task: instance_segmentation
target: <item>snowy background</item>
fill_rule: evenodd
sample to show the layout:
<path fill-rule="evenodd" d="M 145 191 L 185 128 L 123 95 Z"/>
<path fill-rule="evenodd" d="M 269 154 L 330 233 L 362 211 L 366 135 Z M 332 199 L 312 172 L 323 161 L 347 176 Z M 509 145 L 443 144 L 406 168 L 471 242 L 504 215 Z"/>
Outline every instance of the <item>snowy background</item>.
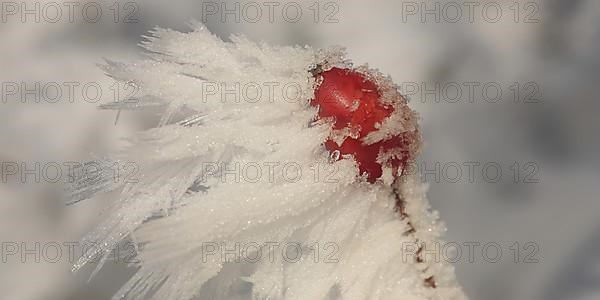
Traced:
<path fill-rule="evenodd" d="M 458 279 L 471 299 L 597 299 L 600 295 L 600 208 L 598 186 L 600 180 L 599 103 L 596 96 L 600 77 L 600 2 L 592 0 L 518 2 L 515 7 L 508 3 L 483 1 L 474 9 L 473 22 L 469 22 L 468 9 L 462 2 L 357 1 L 317 2 L 321 12 L 315 21 L 313 1 L 299 2 L 304 14 L 296 24 L 282 17 L 282 12 L 276 8 L 272 24 L 264 14 L 256 24 L 246 21 L 243 14 L 239 21 L 207 14 L 200 0 L 118 2 L 119 12 L 115 23 L 114 2 L 81 1 L 81 5 L 97 2 L 104 12 L 96 24 L 82 18 L 78 8 L 71 23 L 61 1 L 33 1 L 28 2 L 29 6 L 56 4 L 65 10 L 56 23 L 30 16 L 23 22 L 19 14 L 8 16 L 0 25 L 0 82 L 5 83 L 96 83 L 102 87 L 102 99 L 95 104 L 77 97 L 71 102 L 64 99 L 56 103 L 8 100 L 0 103 L 0 161 L 21 163 L 82 162 L 115 150 L 120 138 L 158 122 L 155 115 L 124 111 L 115 126 L 115 112 L 96 110 L 98 103 L 113 100 L 112 82 L 96 66 L 104 57 L 117 60 L 139 56 L 140 49 L 136 45 L 144 34 L 155 26 L 186 30 L 186 21 L 205 18 L 207 28 L 224 38 L 235 32 L 278 45 L 305 44 L 320 47 L 343 44 L 356 64 L 366 63 L 391 75 L 411 98 L 411 106 L 421 114 L 425 146 L 418 164 L 430 183 L 429 199 L 449 228 L 446 240 L 462 245 L 462 257 L 455 263 Z M 96 224 L 105 202 L 100 198 L 65 207 L 61 184 L 36 183 L 32 175 L 28 180 L 10 179 L 0 182 L 0 239 L 5 254 L 9 244 L 27 245 L 74 242 Z M 86 273 L 71 274 L 68 254 L 56 262 L 25 255 L 24 263 L 19 254 L 0 261 L 0 294 L 3 299 L 108 299 L 133 272 L 121 263 L 110 263 L 88 283 Z M 440 3 L 439 23 L 433 15 L 408 14 L 406 10 L 411 4 L 433 8 Z M 498 262 L 482 254 L 483 246 L 494 242 L 503 250 Z M 482 85 L 501 86 L 502 96 L 492 102 L 482 95 Z M 481 6 L 501 3 L 502 14 L 494 24 L 492 9 L 483 17 Z M 447 21 L 456 16 L 450 3 L 458 4 L 464 14 L 457 23 Z M 494 168 L 482 175 L 484 165 L 500 166 L 502 174 L 495 183 Z M 464 243 L 479 243 L 470 260 Z M 475 83 L 473 99 L 467 97 L 465 83 Z M 433 89 L 439 83 L 438 93 L 422 95 L 423 87 Z M 461 86 L 462 98 L 455 100 L 453 87 Z M 471 179 L 466 164 L 477 164 Z M 248 1 L 228 1 L 230 7 L 239 2 L 242 8 Z M 455 177 L 458 164 L 463 176 Z M 514 243 L 521 249 L 515 258 Z"/>

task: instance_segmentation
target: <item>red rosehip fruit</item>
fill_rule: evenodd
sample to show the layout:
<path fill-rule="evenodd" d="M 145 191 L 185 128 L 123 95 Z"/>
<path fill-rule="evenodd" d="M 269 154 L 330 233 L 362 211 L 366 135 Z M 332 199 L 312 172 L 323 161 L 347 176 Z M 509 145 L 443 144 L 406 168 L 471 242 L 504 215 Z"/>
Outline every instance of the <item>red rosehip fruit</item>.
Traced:
<path fill-rule="evenodd" d="M 334 68 L 316 74 L 319 84 L 315 91 L 315 95 L 310 105 L 319 106 L 318 117 L 324 119 L 333 119 L 333 132 L 325 143 L 326 149 L 331 152 L 339 151 L 339 159 L 350 154 L 357 162 L 360 174 L 366 174 L 367 181 L 373 183 L 382 176 L 384 168 L 391 168 L 393 178 L 400 177 L 410 161 L 414 159 L 419 149 L 420 139 L 416 113 L 407 106 L 407 102 L 390 80 L 373 71 L 358 72 L 358 70 Z"/>

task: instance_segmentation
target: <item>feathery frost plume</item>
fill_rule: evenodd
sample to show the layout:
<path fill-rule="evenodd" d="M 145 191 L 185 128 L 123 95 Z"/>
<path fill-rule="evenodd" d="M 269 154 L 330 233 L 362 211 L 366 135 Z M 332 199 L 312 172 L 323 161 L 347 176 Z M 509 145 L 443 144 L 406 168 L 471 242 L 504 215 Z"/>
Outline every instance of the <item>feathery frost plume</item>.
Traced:
<path fill-rule="evenodd" d="M 116 183 L 109 178 L 72 186 L 72 203 L 112 190 L 119 190 L 119 195 L 107 209 L 103 222 L 82 241 L 102 246 L 91 249 L 74 265 L 74 272 L 98 256 L 107 258 L 115 244 L 127 238 L 137 243 L 139 262 L 136 274 L 123 286 L 113 299 L 465 299 L 464 294 L 455 279 L 453 267 L 440 258 L 430 260 L 415 253 L 421 244 L 442 243 L 439 236 L 445 229 L 430 210 L 425 195 L 426 188 L 415 175 L 404 175 L 402 181 L 369 183 L 358 174 L 357 164 L 352 157 L 334 160 L 323 145 L 332 132 L 332 124 L 326 120 L 316 122 L 317 108 L 310 105 L 317 83 L 311 71 L 324 61 L 330 66 L 351 67 L 341 48 L 319 51 L 306 47 L 276 47 L 252 42 L 242 36 L 233 36 L 226 42 L 213 35 L 200 24 L 192 24 L 192 32 L 186 33 L 157 28 L 143 45 L 148 51 L 148 59 L 126 64 L 109 62 L 103 67 L 112 78 L 140 88 L 135 100 L 108 104 L 102 108 L 120 110 L 154 107 L 163 111 L 159 126 L 129 138 L 127 147 L 110 160 L 100 162 L 107 166 L 114 162 L 135 162 L 139 168 L 134 182 Z M 384 83 L 393 86 L 375 71 L 363 68 L 363 72 L 371 72 Z M 403 199 L 402 217 L 395 208 L 399 197 Z M 396 132 L 411 129 L 393 128 L 386 124 L 382 128 Z"/>

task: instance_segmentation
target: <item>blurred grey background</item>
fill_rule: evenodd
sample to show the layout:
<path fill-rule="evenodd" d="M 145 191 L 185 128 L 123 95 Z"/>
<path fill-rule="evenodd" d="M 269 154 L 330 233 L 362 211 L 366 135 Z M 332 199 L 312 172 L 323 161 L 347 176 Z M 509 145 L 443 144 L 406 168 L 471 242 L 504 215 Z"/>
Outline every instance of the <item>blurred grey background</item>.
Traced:
<path fill-rule="evenodd" d="M 600 207 L 598 187 L 600 180 L 600 113 L 597 93 L 600 76 L 600 2 L 595 0 L 481 1 L 366 1 L 362 0 L 285 2 L 276 7 L 271 21 L 267 4 L 260 1 L 227 1 L 228 9 L 241 9 L 226 19 L 211 10 L 223 2 L 194 0 L 80 1 L 73 8 L 72 19 L 65 1 L 2 1 L 0 32 L 0 80 L 3 84 L 3 100 L 0 104 L 0 161 L 46 165 L 53 162 L 82 162 L 115 151 L 123 137 L 157 123 L 156 115 L 124 111 L 115 126 L 116 112 L 97 110 L 99 103 L 115 100 L 113 84 L 96 66 L 105 57 L 115 61 L 139 57 L 141 36 L 156 26 L 187 30 L 186 23 L 193 19 L 204 21 L 209 29 L 226 40 L 233 32 L 278 45 L 345 46 L 351 59 L 358 64 L 366 63 L 390 75 L 410 97 L 412 107 L 421 113 L 425 147 L 417 166 L 430 184 L 429 199 L 449 228 L 446 240 L 458 244 L 463 254 L 455 263 L 458 279 L 471 299 L 600 299 Z M 0 263 L 0 298 L 6 299 L 108 299 L 134 271 L 121 263 L 110 263 L 88 283 L 89 270 L 71 275 L 67 252 L 54 262 L 46 256 L 35 262 L 35 244 L 75 242 L 96 223 L 105 203 L 102 198 L 85 201 L 66 208 L 61 185 L 31 175 L 22 180 L 14 176 L 0 182 L 0 239 L 4 258 Z M 27 83 L 31 88 L 36 83 L 80 83 L 71 102 L 65 94 L 55 103 L 30 99 L 24 103 L 10 92 L 11 83 Z M 103 91 L 97 102 L 81 100 L 81 86 L 94 82 Z M 82 16 L 83 7 L 103 8 L 97 22 Z M 22 2 L 39 12 L 22 16 Z M 11 256 L 11 245 L 28 246 Z M 260 18 L 250 9 L 261 6 L 263 14 Z M 301 6 L 302 13 L 297 22 L 293 9 Z M 465 251 L 476 242 L 471 260 Z M 282 9 L 286 3 L 295 5 L 285 14 Z M 62 7 L 62 16 L 55 15 L 54 7 Z M 498 247 L 503 252 L 496 260 L 494 252 Z"/>

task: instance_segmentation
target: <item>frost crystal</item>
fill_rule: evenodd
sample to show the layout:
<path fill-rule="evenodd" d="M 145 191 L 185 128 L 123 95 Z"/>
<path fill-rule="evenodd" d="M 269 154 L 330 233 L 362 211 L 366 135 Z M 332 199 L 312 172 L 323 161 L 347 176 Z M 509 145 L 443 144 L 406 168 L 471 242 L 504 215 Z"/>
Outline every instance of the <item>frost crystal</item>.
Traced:
<path fill-rule="evenodd" d="M 134 182 L 118 184 L 104 178 L 98 182 L 73 186 L 72 201 L 78 201 L 112 189 L 121 192 L 107 212 L 105 221 L 83 240 L 104 246 L 90 250 L 73 268 L 77 270 L 97 256 L 107 257 L 115 243 L 129 238 L 138 245 L 139 270 L 113 298 L 120 299 L 303 299 L 465 299 L 455 279 L 452 266 L 440 258 L 419 260 L 407 253 L 415 243 L 441 244 L 440 234 L 444 229 L 429 210 L 424 187 L 415 176 L 404 176 L 395 188 L 381 183 L 371 184 L 358 179 L 356 163 L 350 158 L 335 161 L 322 146 L 331 131 L 331 122 L 314 122 L 317 109 L 308 105 L 314 94 L 315 80 L 308 70 L 324 61 L 339 66 L 349 65 L 341 51 L 316 51 L 307 47 L 276 47 L 252 42 L 241 36 L 231 36 L 231 42 L 225 42 L 210 33 L 200 24 L 193 24 L 190 34 L 157 28 L 143 45 L 150 52 L 147 60 L 125 64 L 110 62 L 103 68 L 116 80 L 134 84 L 139 87 L 135 106 L 128 101 L 103 106 L 107 109 L 135 109 L 158 106 L 164 113 L 159 126 L 131 138 L 128 146 L 113 159 L 124 162 L 134 162 L 140 167 Z M 379 134 L 367 137 L 368 141 L 377 141 L 399 129 L 383 123 Z M 401 214 L 410 215 L 410 223 L 394 210 L 397 196 L 406 201 Z M 423 284 L 433 275 L 436 288 Z"/>

